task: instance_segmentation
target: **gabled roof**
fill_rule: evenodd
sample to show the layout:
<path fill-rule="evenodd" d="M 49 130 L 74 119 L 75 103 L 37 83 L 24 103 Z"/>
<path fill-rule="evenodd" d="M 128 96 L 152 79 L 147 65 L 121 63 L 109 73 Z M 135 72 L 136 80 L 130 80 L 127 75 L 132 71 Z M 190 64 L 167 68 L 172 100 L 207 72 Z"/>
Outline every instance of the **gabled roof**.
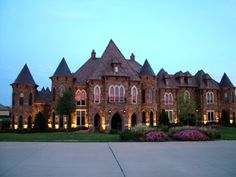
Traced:
<path fill-rule="evenodd" d="M 101 58 L 90 59 L 73 74 L 76 79 L 76 83 L 82 85 L 83 83 L 84 85 L 87 80 L 98 80 L 102 79 L 103 76 L 117 76 L 128 77 L 132 80 L 140 80 L 139 75 L 138 75 L 140 71 L 141 67 L 136 61 L 127 60 L 120 51 L 113 41 L 114 40 L 110 40 Z M 113 65 L 115 64 L 119 66 L 118 72 L 116 74 L 114 71 Z"/>
<path fill-rule="evenodd" d="M 27 65 L 28 64 L 25 64 L 21 71 L 16 79 L 13 84 L 33 84 L 37 85 L 36 84 Z"/>
<path fill-rule="evenodd" d="M 147 59 L 146 59 L 143 65 L 139 75 L 142 76 L 155 76 L 155 74 L 149 63 Z"/>
<path fill-rule="evenodd" d="M 71 72 L 64 58 L 64 56 L 61 61 L 53 75 L 54 76 L 71 76 Z"/>
<path fill-rule="evenodd" d="M 219 86 L 217 82 L 211 78 L 209 74 L 204 72 L 203 70 L 199 70 L 195 75 L 194 77 L 195 77 L 197 84 L 197 86 L 201 89 L 205 89 L 210 88 L 215 89 L 219 89 Z M 208 81 L 208 85 L 207 83 Z"/>
<path fill-rule="evenodd" d="M 220 85 L 220 87 L 234 88 L 234 86 L 230 80 L 226 73 L 224 73 L 219 85 Z"/>

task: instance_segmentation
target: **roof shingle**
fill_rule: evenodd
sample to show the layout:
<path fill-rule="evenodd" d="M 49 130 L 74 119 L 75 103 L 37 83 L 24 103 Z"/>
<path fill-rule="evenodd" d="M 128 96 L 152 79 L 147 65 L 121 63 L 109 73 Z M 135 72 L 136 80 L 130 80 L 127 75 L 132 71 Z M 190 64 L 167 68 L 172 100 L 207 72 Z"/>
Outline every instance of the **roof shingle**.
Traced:
<path fill-rule="evenodd" d="M 28 64 L 25 64 L 21 71 L 16 79 L 13 84 L 32 84 L 36 85 L 36 84 L 27 65 Z"/>
<path fill-rule="evenodd" d="M 61 61 L 53 75 L 54 76 L 71 76 L 71 72 L 64 58 L 64 56 Z"/>

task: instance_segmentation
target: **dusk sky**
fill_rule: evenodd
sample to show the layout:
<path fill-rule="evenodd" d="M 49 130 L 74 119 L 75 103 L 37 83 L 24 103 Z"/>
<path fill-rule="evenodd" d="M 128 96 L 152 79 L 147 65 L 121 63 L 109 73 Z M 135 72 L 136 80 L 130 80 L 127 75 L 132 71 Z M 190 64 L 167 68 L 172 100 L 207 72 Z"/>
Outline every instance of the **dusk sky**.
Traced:
<path fill-rule="evenodd" d="M 75 72 L 90 56 L 92 50 L 94 48 L 99 58 L 105 49 L 110 39 L 114 41 L 125 57 L 129 58 L 131 53 L 134 53 L 138 62 L 142 65 L 147 57 L 148 60 L 156 74 L 163 67 L 168 73 L 173 74 L 179 70 L 188 71 L 192 74 L 194 74 L 201 69 L 210 74 L 212 78 L 219 82 L 225 71 L 235 86 L 236 84 L 236 0 L 141 0 L 67 0 L 39 0 L 29 1 L 23 0 L 0 0 L 0 103 L 6 105 L 11 105 L 11 97 L 12 89 L 10 84 L 14 82 L 22 67 L 27 63 L 36 83 L 39 85 L 40 91 L 43 86 L 51 88 L 51 81 L 48 77 L 52 76 L 62 58 L 65 58 L 72 72 Z"/>

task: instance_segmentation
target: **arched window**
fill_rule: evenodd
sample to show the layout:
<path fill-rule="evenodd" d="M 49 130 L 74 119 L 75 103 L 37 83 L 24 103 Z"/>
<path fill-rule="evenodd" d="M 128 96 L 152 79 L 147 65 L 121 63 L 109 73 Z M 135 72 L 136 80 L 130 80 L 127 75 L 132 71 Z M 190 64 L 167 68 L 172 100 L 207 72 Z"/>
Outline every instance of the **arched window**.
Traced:
<path fill-rule="evenodd" d="M 146 99 L 145 93 L 145 89 L 143 89 L 142 92 L 142 103 L 145 103 Z"/>
<path fill-rule="evenodd" d="M 22 92 L 20 95 L 19 101 L 19 105 L 22 106 L 23 106 L 24 102 L 24 94 Z"/>
<path fill-rule="evenodd" d="M 60 85 L 59 89 L 60 91 L 60 96 L 63 96 L 63 94 L 65 90 L 65 86 L 64 85 Z"/>
<path fill-rule="evenodd" d="M 80 91 L 82 90 L 77 90 L 76 95 L 75 93 L 75 98 L 77 102 L 77 105 L 80 106 L 85 106 L 86 104 L 86 92 L 84 90 Z"/>
<path fill-rule="evenodd" d="M 33 97 L 32 99 L 32 93 L 30 93 L 29 96 L 29 106 L 32 106 L 32 101 Z"/>
<path fill-rule="evenodd" d="M 207 104 L 213 104 L 214 102 L 214 93 L 210 91 L 209 90 L 206 94 L 206 100 Z"/>
<path fill-rule="evenodd" d="M 120 97 L 119 101 L 122 102 L 124 102 L 125 92 L 125 90 L 123 86 L 120 86 Z"/>
<path fill-rule="evenodd" d="M 53 93 L 53 101 L 55 101 L 56 93 L 56 91 L 54 87 L 52 93 L 53 91 L 52 95 Z"/>
<path fill-rule="evenodd" d="M 101 91 L 100 86 L 96 85 L 94 88 L 94 103 L 100 104 L 98 103 L 100 103 Z"/>
<path fill-rule="evenodd" d="M 167 105 L 173 105 L 173 94 L 171 93 L 165 93 L 164 96 L 164 104 Z"/>
<path fill-rule="evenodd" d="M 14 107 L 15 103 L 15 93 L 13 91 L 12 96 L 12 104 Z"/>
<path fill-rule="evenodd" d="M 111 85 L 109 88 L 109 102 L 124 102 L 125 100 L 125 90 L 123 85 L 120 86 L 116 85 L 115 86 Z"/>
<path fill-rule="evenodd" d="M 190 100 L 190 92 L 186 90 L 184 93 L 184 100 L 185 102 Z"/>
<path fill-rule="evenodd" d="M 137 104 L 137 96 L 138 94 L 136 86 L 133 86 L 131 89 L 131 103 L 133 104 Z"/>
<path fill-rule="evenodd" d="M 153 94 L 152 89 L 148 89 L 148 99 L 149 103 L 152 103 L 153 98 Z"/>

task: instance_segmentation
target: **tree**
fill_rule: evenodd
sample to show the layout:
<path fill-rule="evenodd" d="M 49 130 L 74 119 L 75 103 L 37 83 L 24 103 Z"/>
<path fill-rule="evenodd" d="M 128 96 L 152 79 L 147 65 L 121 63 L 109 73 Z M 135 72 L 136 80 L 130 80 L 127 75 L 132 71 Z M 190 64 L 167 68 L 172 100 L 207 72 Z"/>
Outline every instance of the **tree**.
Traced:
<path fill-rule="evenodd" d="M 192 99 L 190 95 L 188 95 L 184 94 L 184 95 L 178 97 L 177 100 L 177 112 L 179 119 L 180 117 L 180 122 L 184 124 L 185 125 L 195 125 L 196 123 L 197 113 L 195 101 Z"/>
<path fill-rule="evenodd" d="M 76 108 L 76 103 L 75 99 L 74 94 L 72 91 L 68 90 L 66 90 L 61 97 L 60 96 L 56 104 L 56 111 L 61 115 L 67 115 L 67 122 L 68 128 L 71 128 L 71 113 L 74 112 L 75 112 Z"/>
<path fill-rule="evenodd" d="M 222 125 L 227 126 L 230 124 L 230 116 L 229 111 L 223 110 L 222 112 L 221 121 Z"/>
<path fill-rule="evenodd" d="M 160 116 L 160 124 L 163 125 L 169 125 L 169 120 L 167 112 L 164 111 L 166 110 L 162 110 Z"/>
<path fill-rule="evenodd" d="M 34 125 L 33 129 L 38 130 L 46 130 L 48 127 L 48 122 L 46 117 L 45 119 L 45 116 L 40 112 L 39 111 L 36 115 L 34 123 Z"/>

